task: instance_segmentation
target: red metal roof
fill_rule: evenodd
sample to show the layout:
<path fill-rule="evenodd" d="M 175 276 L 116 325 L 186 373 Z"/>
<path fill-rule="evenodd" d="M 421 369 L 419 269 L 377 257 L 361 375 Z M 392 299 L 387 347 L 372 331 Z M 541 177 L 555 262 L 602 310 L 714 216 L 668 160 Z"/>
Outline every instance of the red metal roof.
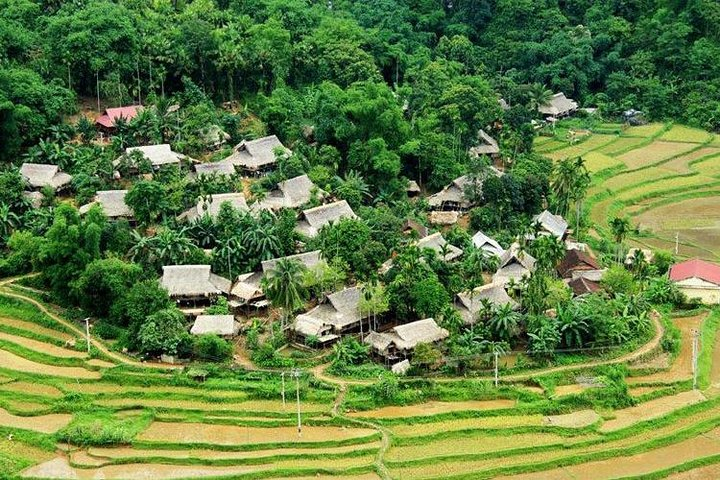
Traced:
<path fill-rule="evenodd" d="M 720 285 L 720 266 L 709 262 L 698 259 L 694 259 L 676 264 L 671 267 L 669 274 L 669 278 L 673 281 L 681 281 L 690 278 L 696 277 L 703 280 Z"/>
<path fill-rule="evenodd" d="M 143 108 L 140 104 L 136 106 L 127 106 L 115 108 L 109 108 L 105 110 L 104 114 L 97 118 L 96 123 L 108 128 L 114 127 L 116 120 L 122 117 L 127 121 L 128 121 L 136 117 L 139 111 Z"/>

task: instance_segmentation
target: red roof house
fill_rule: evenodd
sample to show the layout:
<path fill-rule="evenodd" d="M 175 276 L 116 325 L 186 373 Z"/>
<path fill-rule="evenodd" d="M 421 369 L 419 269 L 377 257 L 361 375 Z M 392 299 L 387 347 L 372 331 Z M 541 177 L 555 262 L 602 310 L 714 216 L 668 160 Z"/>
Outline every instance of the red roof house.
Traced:
<path fill-rule="evenodd" d="M 129 121 L 136 117 L 143 107 L 140 105 L 136 105 L 132 106 L 127 106 L 115 108 L 108 108 L 101 116 L 96 119 L 96 124 L 107 129 L 114 129 L 117 119 L 123 118 L 125 121 Z"/>
<path fill-rule="evenodd" d="M 566 250 L 566 254 L 557 267 L 557 271 L 561 278 L 573 278 L 573 272 L 583 271 L 598 270 L 601 268 L 597 261 L 587 253 L 574 249 Z"/>
<path fill-rule="evenodd" d="M 669 275 L 670 280 L 676 283 L 680 290 L 689 298 L 699 298 L 703 303 L 710 304 L 716 304 L 720 303 L 720 265 L 698 259 L 693 259 L 687 261 L 675 264 L 670 268 Z"/>

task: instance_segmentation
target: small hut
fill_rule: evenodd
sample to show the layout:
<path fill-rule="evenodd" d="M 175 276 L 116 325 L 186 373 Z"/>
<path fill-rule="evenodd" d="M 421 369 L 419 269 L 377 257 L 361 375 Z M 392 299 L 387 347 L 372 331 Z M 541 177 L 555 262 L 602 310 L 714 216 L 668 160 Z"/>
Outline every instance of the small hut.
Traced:
<path fill-rule="evenodd" d="M 349 204 L 344 200 L 329 204 L 323 205 L 302 211 L 296 229 L 297 232 L 307 237 L 314 238 L 322 227 L 344 218 L 357 218 Z"/>

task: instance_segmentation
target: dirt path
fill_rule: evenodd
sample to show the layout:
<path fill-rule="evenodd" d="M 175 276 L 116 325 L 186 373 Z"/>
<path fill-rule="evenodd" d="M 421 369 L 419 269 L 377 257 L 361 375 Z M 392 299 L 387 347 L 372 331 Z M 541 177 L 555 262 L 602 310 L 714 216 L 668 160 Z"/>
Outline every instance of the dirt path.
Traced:
<path fill-rule="evenodd" d="M 674 318 L 673 322 L 679 329 L 681 333 L 681 346 L 680 351 L 675 360 L 668 370 L 642 376 L 627 378 L 628 385 L 633 385 L 641 383 L 654 383 L 658 382 L 671 383 L 688 379 L 692 377 L 692 330 L 701 328 L 702 323 L 708 314 L 707 311 L 695 316 L 683 318 Z"/>
<path fill-rule="evenodd" d="M 24 277 L 14 277 L 0 281 L 0 294 L 29 303 L 38 308 L 41 312 L 70 329 L 81 337 L 85 337 L 85 332 L 73 323 L 57 315 L 44 306 L 42 303 L 28 296 L 2 288 Z M 140 362 L 129 358 L 116 352 L 111 351 L 102 343 L 91 337 L 91 343 L 100 351 L 107 356 L 120 363 L 130 365 L 153 368 L 168 369 L 176 369 L 182 367 L 150 362 Z"/>

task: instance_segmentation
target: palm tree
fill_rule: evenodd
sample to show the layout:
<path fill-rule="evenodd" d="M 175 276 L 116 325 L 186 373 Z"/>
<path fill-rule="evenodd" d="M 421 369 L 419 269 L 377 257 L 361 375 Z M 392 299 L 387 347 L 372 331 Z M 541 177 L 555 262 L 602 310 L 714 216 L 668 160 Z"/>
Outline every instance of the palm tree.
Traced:
<path fill-rule="evenodd" d="M 614 217 L 609 223 L 611 229 L 617 246 L 617 259 L 618 263 L 622 263 L 622 257 L 621 259 L 622 249 L 622 244 L 630 231 L 631 231 L 631 227 L 630 220 L 626 217 L 621 218 L 619 217 Z"/>
<path fill-rule="evenodd" d="M 189 255 L 195 246 L 186 234 L 186 229 L 176 230 L 166 228 L 161 231 L 151 239 L 152 256 L 154 256 L 161 265 L 170 265 L 182 263 Z"/>
<path fill-rule="evenodd" d="M 243 246 L 237 237 L 229 237 L 214 250 L 213 255 L 222 264 L 224 269 L 226 267 L 229 278 L 234 279 L 239 272 L 236 272 L 233 264 L 232 259 L 240 257 L 244 252 L 244 248 Z"/>
<path fill-rule="evenodd" d="M 17 228 L 20 222 L 18 215 L 11 211 L 10 206 L 6 204 L 0 204 L 0 236 L 3 240 L 7 240 L 15 229 Z"/>
<path fill-rule="evenodd" d="M 267 297 L 273 304 L 283 310 L 282 323 L 282 327 L 284 330 L 287 317 L 290 313 L 302 307 L 306 296 L 306 292 L 303 285 L 303 281 L 305 266 L 296 259 L 279 259 L 274 268 L 270 271 L 263 280 L 264 286 L 264 291 Z"/>
<path fill-rule="evenodd" d="M 589 332 L 589 326 L 580 316 L 576 314 L 575 309 L 568 305 L 559 305 L 556 311 L 556 318 L 562 338 L 566 346 L 570 348 L 582 348 L 584 344 L 584 339 Z"/>
<path fill-rule="evenodd" d="M 553 94 L 551 90 L 547 89 L 543 84 L 537 83 L 523 85 L 522 89 L 528 101 L 528 108 L 532 111 L 536 111 L 540 106 L 544 106 L 548 104 L 552 98 Z"/>
<path fill-rule="evenodd" d="M 255 225 L 254 227 L 244 232 L 242 236 L 242 241 L 248 250 L 259 260 L 269 260 L 278 256 L 280 252 L 280 241 L 271 228 L 259 225 Z"/>
<path fill-rule="evenodd" d="M 567 216 L 571 204 L 575 202 L 577 211 L 576 213 L 579 219 L 579 202 L 584 198 L 587 188 L 590 183 L 590 177 L 585 166 L 585 161 L 580 157 L 573 159 L 566 158 L 558 162 L 553 169 L 551 182 L 553 205 L 556 213 L 562 216 Z"/>
<path fill-rule="evenodd" d="M 337 185 L 334 190 L 334 192 L 338 197 L 347 201 L 354 207 L 358 207 L 362 204 L 363 200 L 367 199 L 371 196 L 369 187 L 362 176 L 356 170 L 350 170 L 343 178 L 336 176 L 335 181 Z"/>
<path fill-rule="evenodd" d="M 489 328 L 501 339 L 508 342 L 513 337 L 517 335 L 519 330 L 520 316 L 518 313 L 513 310 L 511 304 L 505 304 L 495 310 L 495 314 L 489 319 Z"/>
<path fill-rule="evenodd" d="M 537 261 L 538 269 L 542 270 L 543 272 L 550 273 L 562 259 L 566 252 L 565 246 L 563 242 L 555 236 L 543 235 L 533 242 L 532 246 L 534 255 Z"/>

